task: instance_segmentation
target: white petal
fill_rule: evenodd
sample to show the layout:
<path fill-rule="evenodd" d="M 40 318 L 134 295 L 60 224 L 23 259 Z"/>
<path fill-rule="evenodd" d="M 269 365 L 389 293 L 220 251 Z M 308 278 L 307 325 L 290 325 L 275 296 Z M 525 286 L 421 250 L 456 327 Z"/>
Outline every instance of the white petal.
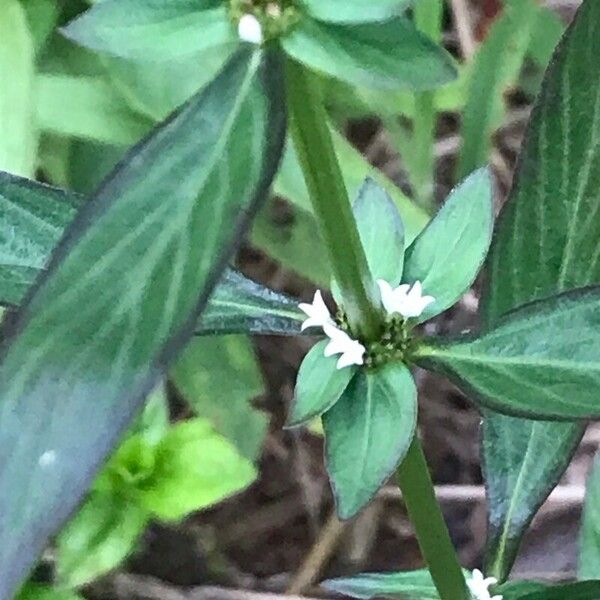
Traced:
<path fill-rule="evenodd" d="M 238 34 L 241 40 L 247 42 L 255 44 L 261 44 L 263 41 L 263 34 L 261 24 L 255 16 L 250 14 L 244 14 L 241 18 L 238 24 Z"/>
<path fill-rule="evenodd" d="M 310 327 L 324 327 L 325 324 L 329 324 L 333 325 L 333 320 L 324 301 L 320 290 L 316 290 L 312 303 L 300 303 L 298 306 L 308 317 L 303 323 L 300 330 L 304 330 Z"/>
<path fill-rule="evenodd" d="M 395 303 L 395 296 L 394 291 L 391 285 L 386 281 L 382 279 L 376 280 L 380 290 L 382 303 L 385 309 L 388 314 L 392 314 L 395 310 L 394 311 Z"/>

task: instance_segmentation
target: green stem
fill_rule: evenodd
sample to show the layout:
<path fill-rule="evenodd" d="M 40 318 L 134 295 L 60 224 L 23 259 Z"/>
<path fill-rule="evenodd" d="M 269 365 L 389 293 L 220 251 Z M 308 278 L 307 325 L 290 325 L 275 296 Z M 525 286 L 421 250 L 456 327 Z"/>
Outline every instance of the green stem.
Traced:
<path fill-rule="evenodd" d="M 422 447 L 416 434 L 407 455 L 398 470 L 397 476 L 409 517 L 415 529 L 419 545 L 441 599 L 442 600 L 469 600 L 470 596 L 459 561 L 438 503 L 435 497 L 434 488 Z"/>
<path fill-rule="evenodd" d="M 377 339 L 383 325 L 379 309 L 379 297 L 375 283 L 369 269 L 332 141 L 319 83 L 313 74 L 302 66 L 290 60 L 287 64 L 288 101 L 290 116 L 290 130 L 303 172 L 315 214 L 328 250 L 333 273 L 340 291 L 344 307 L 352 330 L 366 340 Z"/>
<path fill-rule="evenodd" d="M 412 176 L 412 183 L 414 187 L 415 196 L 421 205 L 428 210 L 432 210 L 434 205 L 435 155 L 434 151 L 437 116 L 435 101 L 435 91 L 427 91 L 415 95 L 415 111 L 413 123 Z M 441 0 L 419 0 L 414 7 L 414 18 L 416 27 L 423 33 L 437 43 L 441 40 L 442 26 L 443 4 Z"/>

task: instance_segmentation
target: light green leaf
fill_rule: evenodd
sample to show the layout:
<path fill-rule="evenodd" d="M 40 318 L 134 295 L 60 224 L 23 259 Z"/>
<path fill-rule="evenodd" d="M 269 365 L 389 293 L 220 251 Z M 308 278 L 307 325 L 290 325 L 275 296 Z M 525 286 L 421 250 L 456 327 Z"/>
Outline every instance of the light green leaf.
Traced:
<path fill-rule="evenodd" d="M 152 475 L 138 487 L 138 498 L 145 507 L 160 519 L 171 521 L 181 519 L 191 512 L 209 507 L 248 486 L 256 478 L 256 471 L 251 462 L 240 455 L 232 444 L 213 430 L 209 422 L 204 419 L 196 419 L 179 424 L 171 429 L 156 448 L 154 469 Z"/>
<path fill-rule="evenodd" d="M 43 48 L 56 25 L 60 12 L 60 8 L 54 0 L 28 0 L 22 3 L 24 9 L 35 46 L 36 52 L 39 52 Z"/>
<path fill-rule="evenodd" d="M 233 443 L 242 455 L 255 461 L 259 456 L 267 429 L 267 416 L 253 408 L 251 404 L 252 399 L 264 392 L 264 383 L 249 340 L 241 336 L 228 336 L 221 338 L 203 338 L 192 341 L 171 370 L 171 379 L 180 394 L 197 414 L 208 419 L 217 431 Z"/>
<path fill-rule="evenodd" d="M 549 66 L 542 92 L 535 106 L 513 191 L 501 216 L 490 255 L 487 291 L 483 298 L 484 316 L 489 326 L 493 326 L 504 313 L 527 302 L 571 288 L 600 282 L 600 221 L 597 217 L 600 206 L 600 147 L 597 142 L 600 135 L 600 75 L 595 57 L 600 51 L 600 39 L 596 26 L 600 19 L 600 4 L 586 1 Z M 521 538 L 539 507 L 562 476 L 578 444 L 584 429 L 584 424 L 544 423 L 488 414 L 485 419 L 483 446 L 489 504 L 489 539 L 486 572 L 505 579 L 515 558 Z"/>
<path fill-rule="evenodd" d="M 148 511 L 125 497 L 93 492 L 74 517 L 62 531 L 57 540 L 57 579 L 59 584 L 68 588 L 77 588 L 96 579 L 117 567 L 132 553 L 149 520 Z"/>
<path fill-rule="evenodd" d="M 16 600 L 84 600 L 83 597 L 71 591 L 34 583 L 27 583 L 16 596 Z"/>
<path fill-rule="evenodd" d="M 361 188 L 357 198 L 353 205 L 353 212 L 356 219 L 360 237 L 367 259 L 371 273 L 375 279 L 383 279 L 395 286 L 399 284 L 402 276 L 404 257 L 404 227 L 397 209 L 386 191 L 371 179 L 367 179 Z"/>
<path fill-rule="evenodd" d="M 561 419 L 568 420 L 600 418 L 600 401 L 597 391 L 600 384 L 600 286 L 573 291 L 529 304 L 510 313 L 498 322 L 495 328 L 476 337 L 449 343 L 437 342 L 425 343 L 416 349 L 414 357 L 419 364 L 446 374 L 469 394 L 473 400 L 485 407 L 507 414 L 542 419 Z"/>
<path fill-rule="evenodd" d="M 359 23 L 388 20 L 401 14 L 410 4 L 412 0 L 326 0 L 301 0 L 301 4 L 311 16 L 318 20 L 336 23 Z"/>
<path fill-rule="evenodd" d="M 337 402 L 356 372 L 356 367 L 337 369 L 338 356 L 324 357 L 324 349 L 330 340 L 323 340 L 315 345 L 304 358 L 298 373 L 294 397 L 287 422 L 288 427 L 304 424 L 327 411 Z"/>
<path fill-rule="evenodd" d="M 10 597 L 47 541 L 77 504 L 101 463 L 138 410 L 142 401 L 192 334 L 194 324 L 257 204 L 268 195 L 268 186 L 277 168 L 285 131 L 280 65 L 275 54 L 244 51 L 236 55 L 215 81 L 132 150 L 79 213 L 53 255 L 48 268 L 4 332 L 3 363 L 0 372 L 0 447 L 12 448 L 0 472 L 0 488 L 11 492 L 0 495 L 0 597 Z"/>
<path fill-rule="evenodd" d="M 433 89 L 451 81 L 457 76 L 450 56 L 446 52 L 417 31 L 408 20 L 398 18 L 382 23 L 370 23 L 351 26 L 328 24 L 305 18 L 281 40 L 282 46 L 291 57 L 311 68 L 355 85 L 375 88 L 420 90 Z"/>
<path fill-rule="evenodd" d="M 423 570 L 388 573 L 363 573 L 351 577 L 328 580 L 320 584 L 327 590 L 362 600 L 370 600 L 374 598 L 388 598 L 400 600 L 439 600 L 439 596 L 428 569 Z M 465 571 L 465 575 L 471 574 Z"/>
<path fill-rule="evenodd" d="M 424 293 L 435 297 L 435 302 L 426 308 L 419 321 L 424 321 L 442 312 L 453 305 L 472 285 L 484 261 L 492 238 L 493 218 L 493 199 L 491 178 L 488 170 L 481 170 L 474 173 L 453 191 L 440 211 L 407 250 L 402 281 L 411 284 L 417 281 L 422 282 Z"/>
<path fill-rule="evenodd" d="M 326 442 L 326 464 L 335 497 L 338 514 L 343 519 L 351 518 L 369 502 L 394 471 L 407 452 L 415 431 L 417 414 L 416 387 L 410 372 L 404 364 L 390 364 L 374 372 L 361 370 L 356 374 L 338 401 L 322 416 Z"/>
<path fill-rule="evenodd" d="M 62 34 L 77 43 L 91 49 L 126 58 L 163 61 L 195 53 L 214 46 L 237 44 L 239 40 L 235 28 L 229 18 L 226 7 L 217 0 L 187 0 L 176 2 L 148 2 L 144 0 L 107 0 L 96 4 L 64 28 Z"/>
<path fill-rule="evenodd" d="M 0 19 L 0 80 L 2 84 L 0 90 L 0 169 L 20 175 L 31 176 L 35 169 L 37 141 L 33 115 L 34 107 L 33 95 L 35 66 L 34 43 L 23 7 L 17 0 L 5 0 L 2 5 L 2 15 Z"/>
<path fill-rule="evenodd" d="M 581 526 L 580 545 L 578 571 L 578 576 L 583 579 L 589 579 L 600 576 L 600 453 L 597 453 L 592 469 L 587 482 L 586 495 Z"/>

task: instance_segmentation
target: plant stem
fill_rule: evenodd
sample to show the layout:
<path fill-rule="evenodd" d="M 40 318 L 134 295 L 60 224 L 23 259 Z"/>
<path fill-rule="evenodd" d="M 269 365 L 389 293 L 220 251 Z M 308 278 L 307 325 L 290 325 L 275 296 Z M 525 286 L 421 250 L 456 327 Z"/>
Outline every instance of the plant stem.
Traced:
<path fill-rule="evenodd" d="M 435 497 L 434 489 L 428 467 L 418 435 L 415 435 L 407 455 L 397 472 L 398 481 L 410 519 L 415 529 L 419 545 L 441 599 L 442 600 L 469 600 L 470 596 L 459 561 L 438 503 Z"/>
<path fill-rule="evenodd" d="M 413 123 L 413 156 L 411 162 L 413 166 L 411 177 L 416 199 L 426 209 L 432 211 L 434 204 L 435 159 L 434 149 L 437 114 L 435 103 L 435 91 L 427 91 L 415 95 L 415 111 Z M 423 33 L 437 43 L 441 41 L 443 5 L 441 0 L 419 0 L 414 7 L 414 18 L 416 27 Z"/>
<path fill-rule="evenodd" d="M 379 297 L 375 283 L 369 269 L 332 141 L 320 86 L 314 75 L 301 65 L 289 60 L 287 66 L 288 101 L 290 116 L 290 130 L 307 185 L 313 208 L 328 250 L 333 273 L 339 288 L 351 329 L 367 341 L 377 339 L 382 327 L 382 319 L 379 309 Z"/>

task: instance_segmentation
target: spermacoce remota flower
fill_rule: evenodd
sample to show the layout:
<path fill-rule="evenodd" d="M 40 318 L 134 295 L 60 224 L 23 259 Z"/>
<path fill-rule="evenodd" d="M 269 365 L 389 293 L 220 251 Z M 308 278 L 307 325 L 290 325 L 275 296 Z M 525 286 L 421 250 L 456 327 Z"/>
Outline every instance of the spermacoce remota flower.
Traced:
<path fill-rule="evenodd" d="M 476 569 L 472 572 L 472 577 L 467 582 L 469 589 L 475 600 L 503 600 L 503 595 L 497 595 L 491 596 L 489 589 L 489 587 L 498 583 L 498 580 L 494 577 L 484 577 L 483 573 L 480 570 Z"/>

